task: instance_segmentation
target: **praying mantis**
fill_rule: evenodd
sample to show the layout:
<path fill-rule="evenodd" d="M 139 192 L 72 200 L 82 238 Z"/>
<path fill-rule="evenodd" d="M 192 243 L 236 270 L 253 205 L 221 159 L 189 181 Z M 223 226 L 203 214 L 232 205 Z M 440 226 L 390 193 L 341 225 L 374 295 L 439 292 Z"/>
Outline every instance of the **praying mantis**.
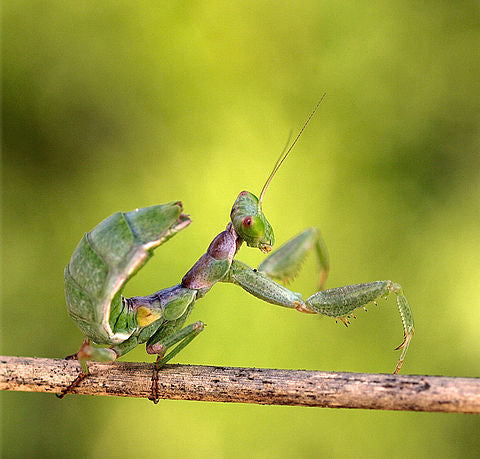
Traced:
<path fill-rule="evenodd" d="M 157 356 L 154 366 L 150 399 L 156 404 L 159 399 L 158 387 L 159 369 L 204 330 L 204 323 L 197 321 L 185 326 L 186 321 L 196 302 L 207 294 L 217 282 L 233 283 L 266 302 L 309 314 L 319 314 L 339 319 L 347 326 L 355 310 L 394 292 L 404 329 L 404 340 L 398 348 L 403 350 L 393 373 L 399 373 L 414 332 L 413 316 L 402 288 L 399 284 L 389 280 L 370 282 L 323 290 L 329 269 L 328 252 L 319 231 L 315 228 L 308 228 L 270 254 L 275 241 L 273 229 L 262 211 L 262 203 L 268 187 L 278 170 L 297 142 L 323 99 L 324 95 L 316 105 L 289 148 L 282 152 L 258 197 L 248 191 L 240 192 L 233 205 L 227 227 L 213 239 L 207 250 L 184 276 L 179 284 L 158 291 L 150 295 L 125 298 L 122 293 L 128 281 L 153 256 L 153 250 L 192 223 L 189 216 L 183 213 L 181 201 L 137 209 L 130 212 L 117 212 L 101 222 L 82 238 L 65 269 L 65 286 L 67 310 L 84 335 L 84 340 L 78 352 L 66 358 L 78 360 L 81 366 L 81 374 L 57 396 L 61 398 L 78 386 L 88 374 L 88 361 L 113 362 L 140 344 L 146 343 L 146 352 Z M 297 274 L 305 257 L 312 251 L 316 254 L 320 275 L 319 290 L 304 301 L 300 293 L 293 292 L 279 283 L 290 280 Z M 244 243 L 268 255 L 256 269 L 235 259 L 236 254 Z"/>

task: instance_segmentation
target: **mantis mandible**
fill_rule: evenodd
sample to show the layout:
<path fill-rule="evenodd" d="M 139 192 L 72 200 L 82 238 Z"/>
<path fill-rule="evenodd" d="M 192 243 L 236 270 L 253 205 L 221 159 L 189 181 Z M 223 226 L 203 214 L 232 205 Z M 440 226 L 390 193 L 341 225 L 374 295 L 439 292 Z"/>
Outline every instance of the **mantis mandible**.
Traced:
<path fill-rule="evenodd" d="M 154 249 L 191 223 L 189 217 L 182 213 L 182 204 L 177 202 L 115 213 L 84 235 L 65 270 L 65 287 L 68 312 L 84 334 L 84 341 L 78 352 L 66 358 L 78 360 L 82 370 L 78 377 L 57 396 L 61 398 L 76 387 L 88 374 L 87 361 L 112 362 L 144 342 L 147 353 L 157 355 L 152 380 L 151 401 L 158 402 L 158 373 L 161 367 L 192 341 L 205 328 L 201 320 L 184 326 L 195 302 L 204 296 L 218 282 L 234 283 L 251 294 L 269 303 L 293 309 L 301 313 L 326 315 L 340 320 L 347 326 L 354 310 L 387 295 L 391 292 L 395 294 L 404 329 L 404 341 L 398 347 L 402 352 L 394 372 L 398 374 L 414 332 L 413 317 L 407 300 L 400 285 L 389 280 L 370 282 L 323 290 L 329 269 L 327 249 L 317 228 L 307 228 L 272 253 L 255 269 L 234 258 L 243 243 L 268 254 L 274 245 L 274 232 L 262 210 L 262 204 L 267 188 L 283 162 L 292 150 L 323 99 L 324 95 L 317 104 L 292 143 L 279 157 L 258 198 L 250 192 L 242 191 L 235 200 L 226 229 L 215 237 L 206 251 L 185 275 L 180 283 L 147 296 L 124 298 L 122 293 L 127 282 L 151 257 Z M 319 290 L 304 301 L 300 293 L 293 292 L 277 282 L 285 282 L 297 274 L 306 256 L 311 250 L 315 252 L 320 273 Z"/>

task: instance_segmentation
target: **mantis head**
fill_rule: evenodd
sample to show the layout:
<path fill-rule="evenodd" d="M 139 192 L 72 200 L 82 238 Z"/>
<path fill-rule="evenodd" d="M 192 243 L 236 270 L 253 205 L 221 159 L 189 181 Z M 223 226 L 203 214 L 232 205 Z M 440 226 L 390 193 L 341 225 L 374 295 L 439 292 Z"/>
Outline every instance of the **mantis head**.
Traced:
<path fill-rule="evenodd" d="M 274 236 L 273 229 L 263 213 L 259 204 L 259 200 L 254 194 L 247 191 L 242 191 L 238 196 L 231 210 L 231 220 L 235 230 L 242 240 L 250 247 L 259 248 L 262 252 L 266 253 L 270 252 L 274 243 Z"/>
<path fill-rule="evenodd" d="M 271 251 L 274 244 L 274 234 L 273 229 L 263 213 L 261 205 L 266 191 L 271 181 L 277 172 L 281 165 L 295 145 L 325 96 L 324 94 L 307 119 L 302 128 L 288 149 L 287 148 L 290 138 L 282 153 L 278 159 L 260 194 L 260 198 L 257 198 L 254 194 L 247 191 L 242 191 L 238 196 L 231 210 L 231 221 L 236 232 L 243 241 L 250 247 L 259 248 L 262 252 L 267 253 Z"/>

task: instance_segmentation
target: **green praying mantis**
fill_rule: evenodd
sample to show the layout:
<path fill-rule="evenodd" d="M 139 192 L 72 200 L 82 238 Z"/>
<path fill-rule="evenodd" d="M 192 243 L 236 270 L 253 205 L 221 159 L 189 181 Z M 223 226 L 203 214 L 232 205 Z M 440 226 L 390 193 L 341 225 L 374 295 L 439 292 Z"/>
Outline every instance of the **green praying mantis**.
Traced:
<path fill-rule="evenodd" d="M 268 254 L 274 245 L 274 231 L 262 210 L 262 202 L 270 182 L 299 139 L 323 99 L 324 95 L 309 116 L 289 148 L 284 150 L 277 161 L 258 198 L 250 192 L 242 191 L 234 202 L 226 229 L 215 237 L 206 251 L 185 275 L 180 283 L 147 296 L 124 298 L 122 293 L 127 282 L 153 256 L 153 250 L 190 224 L 191 220 L 182 211 L 182 203 L 176 202 L 137 209 L 130 212 L 117 212 L 104 220 L 82 238 L 65 270 L 65 286 L 67 310 L 84 335 L 84 341 L 78 352 L 68 357 L 79 361 L 82 371 L 74 381 L 57 396 L 61 398 L 76 387 L 88 374 L 88 361 L 113 362 L 140 344 L 145 343 L 147 353 L 157 355 L 152 378 L 151 400 L 157 403 L 159 399 L 158 380 L 160 368 L 193 340 L 205 328 L 201 320 L 185 326 L 186 321 L 196 301 L 203 297 L 218 282 L 233 283 L 266 302 L 309 314 L 319 314 L 335 318 L 347 325 L 355 310 L 388 295 L 391 291 L 395 294 L 404 329 L 404 341 L 396 348 L 403 350 L 393 373 L 399 372 L 414 331 L 413 317 L 407 300 L 400 285 L 389 280 L 370 282 L 323 290 L 329 269 L 327 249 L 317 228 L 308 228 L 268 255 L 256 269 L 234 259 L 243 243 Z M 288 281 L 297 274 L 306 255 L 312 250 L 316 253 L 320 275 L 319 290 L 304 301 L 301 295 L 278 283 Z"/>

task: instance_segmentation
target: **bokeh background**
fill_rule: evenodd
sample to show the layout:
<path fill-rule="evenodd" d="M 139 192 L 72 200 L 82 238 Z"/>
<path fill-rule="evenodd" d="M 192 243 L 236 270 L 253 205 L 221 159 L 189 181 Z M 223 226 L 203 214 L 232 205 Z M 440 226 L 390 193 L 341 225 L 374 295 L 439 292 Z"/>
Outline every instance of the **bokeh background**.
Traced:
<path fill-rule="evenodd" d="M 402 284 L 415 314 L 416 333 L 402 371 L 406 374 L 480 376 L 479 246 L 480 242 L 480 39 L 478 2 L 384 1 L 223 2 L 15 1 L 3 5 L 2 312 L 2 354 L 60 358 L 77 350 L 83 337 L 66 312 L 63 291 L 63 270 L 82 235 L 111 213 L 180 199 L 195 223 L 162 247 L 127 288 L 127 295 L 147 294 L 176 283 L 226 224 L 235 195 L 244 188 L 258 194 L 291 130 L 297 131 L 323 92 L 328 94 L 295 150 L 272 183 L 263 205 L 280 244 L 307 226 L 320 227 L 332 256 L 328 287 L 389 278 Z M 480 421 L 475 416 L 163 401 L 156 406 L 146 400 L 71 396 L 60 402 L 51 394 L 1 393 L 2 452 L 5 457 L 323 457 L 475 457 L 480 449 Z M 181 363 L 391 373 L 399 354 L 392 349 L 402 341 L 401 322 L 392 297 L 363 314 L 347 329 L 330 319 L 307 315 L 265 304 L 233 285 L 220 284 L 198 303 L 190 319 L 205 321 L 207 330 L 174 360 Z M 315 262 L 310 259 L 291 287 L 309 296 L 316 286 Z M 238 257 L 254 266 L 262 260 L 262 253 L 243 248 Z M 142 346 L 122 359 L 152 362 Z"/>

